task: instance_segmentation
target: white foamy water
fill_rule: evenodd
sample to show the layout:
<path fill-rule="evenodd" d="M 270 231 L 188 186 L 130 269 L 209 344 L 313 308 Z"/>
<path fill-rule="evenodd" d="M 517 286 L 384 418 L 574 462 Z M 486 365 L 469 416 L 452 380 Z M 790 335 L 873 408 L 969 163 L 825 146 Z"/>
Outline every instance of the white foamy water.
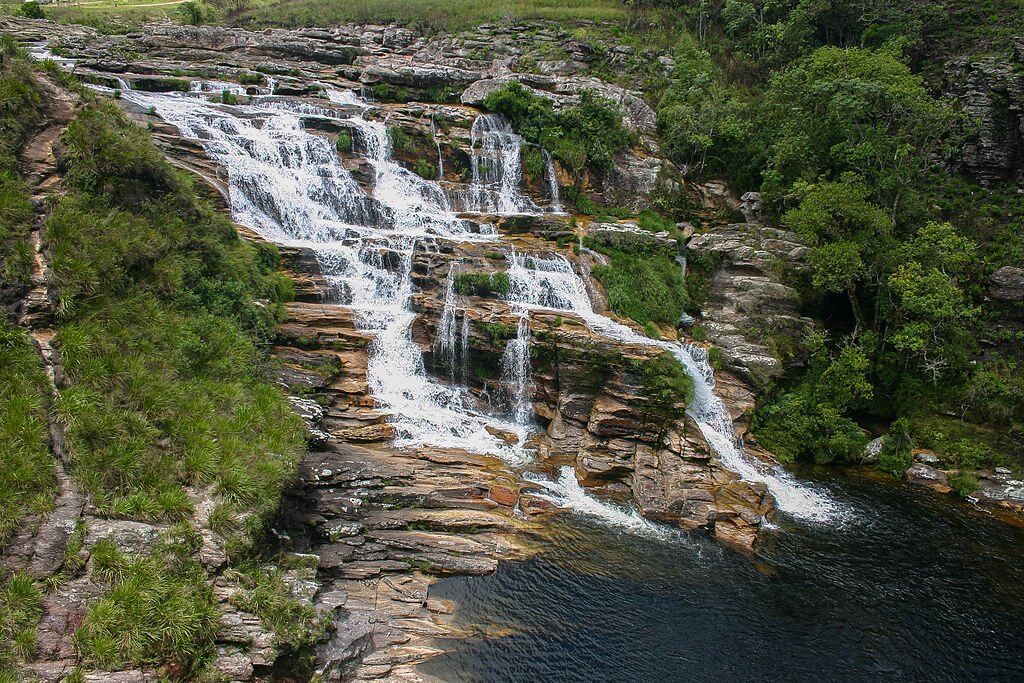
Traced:
<path fill-rule="evenodd" d="M 373 195 L 368 195 L 341 164 L 331 140 L 306 131 L 293 104 L 271 98 L 240 107 L 209 103 L 199 94 L 126 92 L 122 97 L 142 107 L 154 109 L 160 117 L 177 127 L 184 136 L 198 139 L 211 157 L 227 168 L 233 218 L 271 240 L 313 249 L 341 304 L 355 310 L 359 327 L 373 335 L 367 375 L 373 397 L 390 414 L 397 445 L 449 447 L 496 455 L 517 465 L 529 457 L 521 445 L 527 433 L 517 422 L 480 413 L 459 387 L 450 387 L 428 377 L 420 350 L 411 337 L 412 256 L 417 247 L 443 240 L 462 241 L 492 239 L 472 232 L 469 224 L 452 213 L 442 189 L 393 163 L 386 125 L 357 116 L 338 120 L 358 131 L 358 146 L 375 170 Z M 487 431 L 487 427 L 518 435 L 519 444 L 511 445 Z M 317 116 L 340 116 L 326 107 Z"/>
<path fill-rule="evenodd" d="M 516 306 L 537 309 L 551 309 L 570 312 L 581 318 L 591 329 L 619 342 L 661 347 L 677 358 L 693 381 L 694 395 L 686 410 L 694 420 L 723 465 L 747 481 L 764 483 L 775 498 L 779 509 L 796 517 L 813 521 L 827 521 L 839 513 L 838 506 L 824 493 L 799 481 L 781 467 L 762 463 L 748 456 L 735 433 L 732 420 L 722 401 L 714 392 L 714 375 L 704 346 L 653 340 L 626 326 L 594 312 L 585 285 L 564 256 L 557 254 L 547 257 L 516 254 L 513 250 L 508 257 L 508 272 L 510 283 L 509 302 Z"/>
<path fill-rule="evenodd" d="M 523 478 L 540 487 L 539 497 L 550 502 L 559 507 L 566 508 L 616 527 L 624 529 L 636 534 L 659 539 L 677 538 L 679 533 L 666 526 L 656 524 L 646 519 L 632 507 L 624 508 L 609 502 L 600 500 L 589 494 L 580 486 L 573 468 L 569 466 L 562 466 L 557 477 L 553 480 L 538 474 L 526 473 Z"/>
<path fill-rule="evenodd" d="M 651 340 L 628 327 L 594 312 L 585 285 L 564 256 L 508 255 L 509 305 L 522 314 L 515 339 L 510 341 L 503 359 L 503 383 L 513 388 L 511 417 L 484 415 L 462 386 L 448 386 L 427 376 L 420 351 L 411 338 L 412 259 L 414 251 L 444 240 L 461 241 L 494 239 L 477 233 L 454 213 L 446 194 L 436 182 L 425 180 L 394 162 L 386 123 L 366 118 L 367 103 L 344 91 L 326 91 L 336 109 L 259 96 L 250 105 L 232 106 L 208 102 L 201 89 L 193 94 L 126 91 L 122 97 L 156 113 L 202 144 L 210 156 L 227 168 L 233 218 L 273 241 L 312 248 L 340 303 L 355 310 L 359 327 L 373 335 L 367 375 L 373 397 L 391 416 L 397 445 L 449 447 L 496 455 L 515 465 L 529 460 L 523 445 L 531 429 L 532 413 L 529 402 L 529 310 L 544 308 L 576 314 L 594 330 L 620 342 L 658 346 L 674 354 L 694 380 L 695 396 L 688 409 L 721 461 L 746 480 L 766 483 L 783 511 L 804 519 L 825 520 L 835 514 L 836 506 L 825 494 L 797 481 L 784 470 L 753 461 L 744 452 L 721 400 L 714 394 L 714 376 L 703 347 Z M 471 198 L 480 212 L 513 213 L 538 210 L 521 192 L 520 140 L 500 118 L 484 115 L 474 125 L 475 162 Z M 555 482 L 530 475 L 559 504 L 637 532 L 665 531 L 637 515 L 588 496 L 568 467 Z M 368 195 L 344 168 L 330 139 L 306 132 L 301 119 L 310 115 L 332 119 L 355 130 L 356 148 L 374 168 L 374 188 Z M 447 300 L 440 329 L 448 349 L 458 349 L 464 363 L 468 323 L 463 310 L 461 330 L 456 325 L 457 306 Z M 511 446 L 486 429 L 515 433 L 518 443 Z M 353 116 L 343 110 L 359 104 Z"/>
<path fill-rule="evenodd" d="M 507 214 L 536 213 L 540 211 L 538 205 L 521 193 L 522 174 L 521 147 L 523 143 L 522 138 L 514 132 L 508 122 L 499 114 L 482 114 L 475 119 L 471 129 L 471 184 L 464 202 L 463 211 L 492 214 Z"/>

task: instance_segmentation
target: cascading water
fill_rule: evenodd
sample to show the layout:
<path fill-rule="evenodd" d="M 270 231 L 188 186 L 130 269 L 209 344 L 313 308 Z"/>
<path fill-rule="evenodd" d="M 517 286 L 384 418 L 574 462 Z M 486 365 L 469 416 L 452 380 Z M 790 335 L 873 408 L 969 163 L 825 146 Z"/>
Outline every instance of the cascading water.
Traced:
<path fill-rule="evenodd" d="M 510 341 L 503 359 L 504 384 L 514 387 L 510 422 L 478 413 L 461 387 L 444 386 L 427 378 L 419 348 L 411 339 L 412 256 L 417 247 L 441 239 L 460 241 L 484 239 L 454 214 L 442 188 L 394 163 L 386 124 L 324 108 L 314 115 L 331 118 L 358 131 L 359 148 L 374 168 L 374 191 L 368 196 L 343 167 L 330 140 L 307 132 L 295 107 L 277 99 L 256 97 L 250 106 L 208 103 L 204 88 L 192 94 L 129 92 L 125 84 L 124 98 L 146 109 L 152 108 L 186 136 L 195 138 L 228 170 L 234 218 L 272 240 L 313 249 L 340 303 L 355 310 L 359 326 L 373 334 L 367 378 L 374 398 L 391 414 L 399 445 L 432 445 L 496 454 L 515 464 L 525 461 L 524 451 L 493 436 L 487 426 L 514 433 L 522 445 L 529 432 L 529 309 L 544 308 L 575 313 L 595 331 L 622 342 L 661 346 L 675 355 L 694 379 L 695 396 L 688 409 L 724 465 L 747 480 L 765 482 L 783 510 L 804 518 L 821 519 L 830 516 L 834 505 L 821 494 L 797 483 L 783 470 L 755 466 L 747 457 L 733 431 L 730 417 L 713 391 L 713 375 L 703 348 L 653 340 L 593 311 L 584 283 L 561 254 L 547 258 L 509 253 L 510 305 L 521 313 L 516 339 Z M 474 179 L 481 211 L 516 212 L 537 207 L 519 194 L 519 140 L 502 119 L 485 114 L 474 123 L 474 147 L 481 147 L 475 161 L 498 159 L 494 167 L 475 166 Z M 544 485 L 562 504 L 619 525 L 628 513 L 575 490 L 564 471 L 558 480 Z M 357 105 L 351 96 L 327 93 L 337 105 Z M 468 318 L 463 315 L 460 348 L 467 348 Z M 442 319 L 442 335 L 456 337 Z M 370 105 L 358 100 L 362 112 Z"/>
<path fill-rule="evenodd" d="M 528 312 L 523 311 L 518 321 L 515 338 L 508 341 L 500 363 L 502 370 L 502 383 L 506 391 L 512 419 L 519 425 L 527 426 L 532 422 L 533 410 L 530 397 L 531 381 L 530 346 L 530 332 Z"/>
<path fill-rule="evenodd" d="M 521 152 L 522 138 L 514 132 L 508 122 L 499 114 L 482 114 L 475 119 L 471 129 L 471 141 L 472 153 L 470 158 L 472 182 L 465 203 L 465 210 L 478 213 L 505 214 L 538 213 L 540 208 L 520 191 L 522 176 Z"/>
<path fill-rule="evenodd" d="M 561 507 L 568 508 L 582 514 L 602 520 L 614 526 L 626 529 L 634 533 L 652 538 L 666 540 L 679 538 L 679 533 L 666 526 L 653 523 L 642 516 L 634 508 L 623 509 L 607 503 L 592 496 L 579 484 L 574 469 L 569 466 L 561 466 L 557 478 L 552 479 L 526 472 L 525 479 L 537 485 L 540 489 L 539 497 L 549 501 Z"/>
<path fill-rule="evenodd" d="M 319 113 L 358 130 L 363 152 L 375 170 L 374 192 L 369 197 L 342 165 L 330 140 L 305 131 L 300 118 L 285 102 L 270 98 L 251 106 L 210 104 L 201 94 L 124 92 L 124 98 L 145 109 L 151 108 L 185 135 L 201 141 L 210 156 L 227 168 L 234 219 L 274 241 L 313 249 L 340 303 L 355 310 L 359 327 L 373 334 L 368 365 L 368 381 L 375 400 L 390 413 L 398 445 L 448 447 L 493 454 L 517 464 L 527 457 L 521 446 L 508 444 L 487 431 L 488 426 L 525 436 L 518 425 L 477 412 L 459 388 L 445 386 L 427 378 L 419 348 L 411 339 L 412 256 L 417 246 L 443 239 L 458 241 L 486 239 L 451 212 L 443 190 L 392 162 L 386 126 L 363 117 L 343 118 L 327 109 Z"/>
<path fill-rule="evenodd" d="M 443 364 L 450 380 L 458 380 L 465 386 L 468 362 L 469 317 L 466 311 L 458 307 L 458 300 L 454 283 L 458 263 L 454 263 L 450 266 L 446 281 L 446 295 L 441 319 L 439 323 L 434 344 L 435 353 Z"/>
<path fill-rule="evenodd" d="M 221 81 L 207 81 L 197 80 L 190 82 L 190 92 L 196 93 L 213 94 L 219 95 L 226 92 L 236 95 L 245 95 L 246 91 L 245 87 L 238 84 Z"/>
<path fill-rule="evenodd" d="M 744 480 L 764 483 L 776 499 L 779 509 L 798 517 L 823 522 L 837 513 L 836 504 L 823 494 L 799 483 L 782 468 L 752 463 L 735 433 L 732 420 L 722 401 L 714 392 L 714 375 L 704 346 L 653 340 L 626 326 L 594 312 L 584 284 L 565 257 L 557 254 L 549 258 L 519 255 L 513 252 L 508 255 L 509 302 L 518 307 L 555 309 L 574 313 L 595 331 L 619 342 L 661 347 L 677 358 L 693 381 L 694 395 L 687 410 L 725 467 L 735 472 Z"/>
<path fill-rule="evenodd" d="M 550 200 L 550 212 L 559 214 L 564 213 L 561 205 L 559 183 L 553 159 L 550 153 L 547 150 L 541 149 L 545 160 L 545 172 L 548 180 Z"/>
<path fill-rule="evenodd" d="M 435 145 L 437 153 L 437 179 L 441 181 L 444 177 L 444 164 L 442 150 L 440 142 L 437 136 L 437 131 L 434 118 L 431 116 L 430 121 L 431 135 Z"/>

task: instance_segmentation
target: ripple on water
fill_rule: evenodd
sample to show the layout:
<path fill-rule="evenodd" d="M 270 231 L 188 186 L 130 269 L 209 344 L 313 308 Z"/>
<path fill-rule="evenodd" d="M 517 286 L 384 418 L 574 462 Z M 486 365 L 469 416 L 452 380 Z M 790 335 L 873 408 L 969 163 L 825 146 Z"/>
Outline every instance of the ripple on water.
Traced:
<path fill-rule="evenodd" d="M 455 624 L 479 635 L 443 643 L 451 651 L 422 665 L 426 673 L 455 681 L 702 680 L 865 680 L 883 678 L 939 680 L 1022 680 L 1024 665 L 1024 532 L 969 508 L 906 486 L 827 472 L 807 475 L 856 509 L 856 521 L 838 527 L 783 519 L 780 530 L 767 533 L 754 559 L 691 534 L 678 544 L 617 530 L 583 516 L 566 516 L 548 551 L 528 561 L 504 564 L 494 576 L 448 579 L 434 586 L 431 595 L 456 600 Z"/>

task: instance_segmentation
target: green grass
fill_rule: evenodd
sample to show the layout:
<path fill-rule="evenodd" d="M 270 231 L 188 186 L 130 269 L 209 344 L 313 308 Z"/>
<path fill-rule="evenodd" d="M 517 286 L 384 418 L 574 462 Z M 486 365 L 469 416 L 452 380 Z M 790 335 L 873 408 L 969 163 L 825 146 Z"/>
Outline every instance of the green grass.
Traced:
<path fill-rule="evenodd" d="M 0 321 L 0 513 L 0 547 L 4 544 L 23 516 L 49 510 L 55 486 L 53 461 L 49 453 L 47 418 L 49 392 L 41 361 L 31 340 L 25 332 Z M 28 238 L 34 211 L 26 185 L 17 173 L 16 156 L 28 131 L 38 118 L 41 106 L 40 96 L 25 53 L 17 48 L 9 37 L 0 37 L 0 195 L 0 305 L 8 292 L 15 298 L 25 291 L 31 270 L 32 252 Z"/>
<path fill-rule="evenodd" d="M 111 541 L 104 539 L 95 544 L 92 557 L 94 576 L 108 584 L 108 591 L 91 605 L 83 622 L 74 635 L 74 644 L 84 664 L 109 670 L 133 666 L 176 663 L 184 666 L 186 671 L 194 671 L 211 657 L 217 630 L 218 612 L 215 599 L 202 568 L 192 557 L 197 539 L 192 531 L 177 527 L 169 533 L 156 553 L 148 557 L 130 557 L 119 551 Z"/>
<path fill-rule="evenodd" d="M 0 287 L 24 288 L 28 284 L 31 271 L 32 251 L 28 238 L 33 208 L 26 185 L 17 173 L 16 155 L 23 143 L 27 133 L 37 121 L 41 108 L 40 96 L 26 55 L 9 36 L 1 36 L 0 41 L 0 131 Z"/>
<path fill-rule="evenodd" d="M 588 239 L 587 246 L 609 257 L 608 264 L 596 265 L 592 272 L 605 288 L 611 308 L 616 314 L 630 318 L 643 325 L 650 323 L 677 324 L 688 301 L 680 268 L 669 248 L 639 240 L 634 243 L 619 242 L 615 247 Z"/>
<path fill-rule="evenodd" d="M 329 620 L 324 619 L 311 605 L 303 603 L 292 596 L 291 591 L 281 572 L 275 569 L 261 569 L 232 574 L 244 590 L 232 597 L 232 603 L 238 608 L 257 615 L 265 628 L 273 630 L 275 635 L 275 645 L 285 654 L 305 652 L 309 654 L 312 648 L 325 633 Z"/>
<path fill-rule="evenodd" d="M 503 272 L 490 273 L 482 272 L 466 272 L 457 274 L 454 281 L 454 288 L 459 294 L 477 296 L 507 295 L 510 285 L 508 275 Z"/>
<path fill-rule="evenodd" d="M 508 23 L 529 20 L 550 20 L 558 22 L 570 22 L 583 20 L 624 21 L 629 17 L 628 7 L 618 0 L 490 0 L 483 2 L 476 0 L 367 0 L 363 2 L 337 2 L 333 0 L 280 0 L 254 4 L 253 8 L 243 13 L 235 22 L 246 25 L 271 26 L 328 26 L 351 22 L 360 23 L 394 23 L 430 31 L 459 30 L 490 22 Z"/>
<path fill-rule="evenodd" d="M 43 613 L 43 591 L 27 574 L 15 573 L 7 577 L 0 588 L 0 680 L 20 680 L 16 667 L 19 662 L 31 661 L 36 651 L 36 627 Z"/>
<path fill-rule="evenodd" d="M 146 132 L 132 125 L 112 104 L 83 109 L 64 136 L 69 193 L 57 203 L 46 226 L 61 321 L 57 337 L 70 386 L 61 391 L 55 411 L 66 427 L 74 474 L 101 512 L 135 519 L 170 520 L 186 518 L 193 510 L 183 486 L 211 487 L 237 510 L 270 514 L 303 449 L 303 427 L 279 392 L 265 383 L 261 343 L 270 336 L 291 290 L 276 271 L 277 251 L 241 242 L 230 222 L 197 197 L 190 179 L 173 170 L 151 143 Z"/>
<path fill-rule="evenodd" d="M 54 463 L 48 448 L 47 412 L 49 399 L 46 380 L 41 361 L 31 340 L 22 330 L 0 323 L 0 449 L 3 459 L 0 469 L 0 547 L 5 542 L 21 518 L 28 513 L 40 513 L 50 509 L 55 488 Z"/>

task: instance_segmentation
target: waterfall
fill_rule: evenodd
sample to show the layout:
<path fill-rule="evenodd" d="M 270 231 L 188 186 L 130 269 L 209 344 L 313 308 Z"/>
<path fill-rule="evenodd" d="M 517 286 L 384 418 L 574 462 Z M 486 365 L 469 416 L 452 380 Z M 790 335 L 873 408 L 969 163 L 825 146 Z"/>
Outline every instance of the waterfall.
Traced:
<path fill-rule="evenodd" d="M 196 80 L 190 82 L 190 92 L 195 93 L 214 94 L 219 95 L 226 91 L 235 95 L 246 95 L 245 87 L 238 84 L 221 81 L 208 81 Z"/>
<path fill-rule="evenodd" d="M 374 190 L 367 194 L 342 164 L 330 139 L 305 131 L 301 115 L 283 100 L 268 97 L 248 106 L 209 103 L 201 88 L 197 93 L 150 93 L 130 90 L 125 83 L 122 97 L 146 109 L 152 108 L 184 136 L 195 139 L 227 170 L 233 218 L 268 239 L 313 250 L 338 302 L 354 310 L 358 327 L 371 335 L 367 376 L 372 396 L 396 429 L 396 445 L 453 448 L 496 455 L 516 465 L 528 458 L 522 446 L 529 432 L 529 310 L 544 308 L 574 313 L 596 332 L 625 343 L 657 346 L 673 353 L 693 379 L 694 397 L 687 409 L 723 464 L 746 480 L 765 483 L 785 512 L 811 519 L 827 519 L 835 505 L 821 493 L 796 481 L 782 469 L 750 461 L 734 431 L 730 416 L 714 391 L 714 376 L 703 347 L 649 339 L 626 326 L 594 312 L 585 285 L 564 256 L 508 253 L 509 305 L 521 315 L 515 340 L 509 342 L 503 358 L 503 380 L 515 389 L 511 421 L 480 413 L 465 390 L 433 381 L 425 371 L 422 353 L 412 338 L 412 262 L 417 249 L 434 248 L 438 241 L 489 241 L 493 236 L 474 233 L 467 221 L 457 218 L 439 184 L 423 179 L 394 162 L 386 123 L 366 118 L 372 108 L 365 101 L 351 118 L 327 108 L 318 114 L 357 131 L 358 150 L 374 168 Z M 521 142 L 502 118 L 484 114 L 473 123 L 473 185 L 481 211 L 518 212 L 537 208 L 519 193 Z M 632 516 L 585 495 L 569 469 L 553 482 L 539 483 L 552 496 L 579 510 L 628 526 Z M 454 341 L 457 316 L 453 300 L 449 329 L 443 313 L 440 334 Z M 463 360 L 468 349 L 468 318 L 463 314 L 460 345 Z M 519 443 L 510 446 L 487 429 L 514 433 Z"/>
<path fill-rule="evenodd" d="M 522 177 L 521 148 L 523 139 L 514 132 L 509 124 L 502 116 L 495 114 L 481 114 L 474 120 L 471 130 L 471 142 L 472 152 L 470 157 L 472 182 L 468 194 L 465 210 L 479 213 L 502 214 L 536 213 L 540 210 L 535 203 L 520 192 Z"/>
<path fill-rule="evenodd" d="M 434 345 L 435 352 L 443 363 L 450 380 L 459 380 L 463 386 L 467 383 L 469 318 L 466 310 L 458 308 L 458 301 L 454 283 L 458 263 L 451 263 L 446 280 L 446 293 L 442 316 L 437 329 Z M 461 325 L 458 321 L 461 316 Z"/>
<path fill-rule="evenodd" d="M 550 204 L 549 208 L 550 212 L 559 214 L 564 213 L 560 201 L 560 194 L 559 183 L 552 156 L 546 149 L 541 149 L 545 160 L 545 171 L 549 186 Z"/>
<path fill-rule="evenodd" d="M 533 413 L 531 397 L 530 330 L 528 312 L 522 311 L 517 324 L 516 337 L 508 341 L 500 363 L 502 370 L 502 384 L 506 391 L 511 415 L 515 423 L 525 426 L 532 423 Z"/>
<path fill-rule="evenodd" d="M 508 255 L 509 301 L 521 307 L 559 310 L 573 313 L 579 317 L 594 331 L 622 343 L 658 346 L 676 357 L 693 381 L 694 395 L 687 410 L 724 466 L 747 481 L 764 483 L 775 498 L 779 509 L 801 518 L 817 521 L 829 520 L 836 512 L 836 504 L 822 493 L 799 482 L 781 467 L 752 461 L 745 452 L 741 442 L 735 433 L 732 419 L 722 401 L 714 392 L 714 374 L 705 348 L 699 345 L 653 340 L 627 326 L 594 312 L 584 284 L 565 257 L 559 254 L 546 257 L 520 255 L 513 252 Z"/>
<path fill-rule="evenodd" d="M 443 157 L 441 145 L 437 136 L 436 123 L 432 115 L 430 119 L 431 135 L 436 148 L 438 161 L 437 170 L 437 178 L 439 181 L 444 179 L 444 170 Z"/>
<path fill-rule="evenodd" d="M 359 132 L 361 151 L 374 167 L 375 173 L 374 195 L 393 209 L 401 228 L 442 236 L 450 236 L 454 228 L 462 237 L 467 234 L 466 224 L 458 219 L 452 212 L 448 197 L 436 182 L 426 180 L 393 161 L 391 140 L 386 124 L 380 121 L 369 120 L 361 116 L 349 120 Z"/>
<path fill-rule="evenodd" d="M 367 376 L 372 397 L 387 414 L 396 434 L 396 445 L 456 448 L 499 456 L 516 465 L 528 457 L 521 445 L 511 445 L 487 431 L 488 426 L 519 435 L 520 444 L 526 433 L 517 424 L 478 412 L 460 388 L 442 385 L 426 375 L 421 351 L 411 337 L 412 259 L 416 249 L 430 247 L 438 240 L 468 241 L 494 239 L 471 231 L 468 223 L 453 214 L 439 185 L 426 181 L 393 162 L 386 126 L 360 114 L 346 119 L 325 109 L 323 116 L 336 116 L 339 124 L 357 129 L 361 152 L 375 169 L 375 188 L 369 196 L 344 168 L 330 139 L 305 131 L 301 118 L 284 103 L 265 97 L 258 106 L 213 104 L 194 94 L 127 92 L 122 96 L 145 109 L 154 108 L 159 116 L 204 146 L 208 154 L 228 171 L 232 217 L 270 240 L 313 250 L 338 302 L 354 310 L 358 327 L 371 335 Z"/>
<path fill-rule="evenodd" d="M 524 478 L 540 487 L 539 497 L 559 506 L 602 521 L 613 526 L 625 529 L 637 534 L 655 539 L 674 540 L 680 538 L 679 533 L 665 526 L 656 524 L 646 519 L 632 507 L 625 509 L 593 497 L 579 484 L 574 469 L 569 466 L 561 466 L 557 478 L 551 479 L 528 472 Z"/>

